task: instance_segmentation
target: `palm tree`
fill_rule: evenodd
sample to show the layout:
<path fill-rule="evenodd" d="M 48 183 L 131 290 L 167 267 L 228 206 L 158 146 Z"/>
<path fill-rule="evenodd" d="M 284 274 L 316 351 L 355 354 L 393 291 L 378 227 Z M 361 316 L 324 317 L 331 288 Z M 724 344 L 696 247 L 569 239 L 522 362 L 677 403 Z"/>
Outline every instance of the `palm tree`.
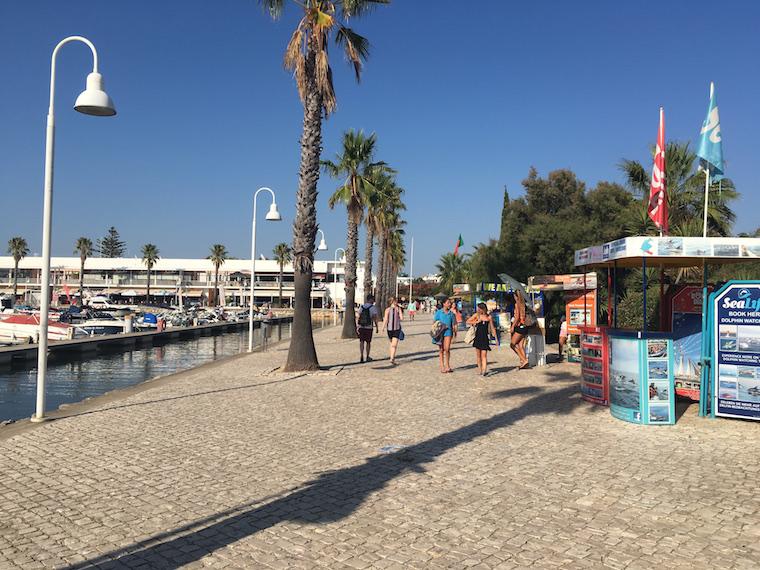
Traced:
<path fill-rule="evenodd" d="M 400 187 L 394 181 L 382 195 L 381 204 L 377 217 L 380 251 L 378 257 L 378 268 L 377 297 L 379 308 L 384 308 L 391 289 L 389 285 L 390 263 L 389 259 L 392 242 L 392 235 L 397 232 L 403 233 L 403 227 L 405 223 L 400 216 L 400 211 L 406 209 L 401 200 L 404 190 Z"/>
<path fill-rule="evenodd" d="M 218 286 L 219 276 L 219 269 L 225 262 L 229 255 L 229 254 L 224 245 L 220 244 L 213 244 L 210 249 L 210 255 L 206 257 L 212 262 L 215 271 L 214 286 L 214 300 L 215 306 L 219 306 L 218 297 L 219 299 L 219 290 Z"/>
<path fill-rule="evenodd" d="M 8 242 L 7 252 L 13 257 L 14 261 L 13 295 L 14 303 L 17 296 L 18 272 L 18 266 L 20 261 L 30 253 L 28 245 L 26 241 L 23 237 L 18 236 L 10 238 Z"/>
<path fill-rule="evenodd" d="M 372 277 L 373 267 L 374 245 L 381 232 L 380 218 L 392 195 L 395 187 L 395 181 L 392 175 L 384 172 L 373 172 L 371 178 L 373 188 L 368 194 L 366 202 L 366 209 L 365 224 L 366 230 L 364 279 L 363 286 L 365 298 L 372 293 Z"/>
<path fill-rule="evenodd" d="M 79 303 L 80 307 L 83 306 L 83 291 L 85 260 L 93 254 L 93 243 L 89 238 L 83 237 L 79 237 L 76 243 L 74 253 L 79 254 L 80 260 L 79 287 Z"/>
<path fill-rule="evenodd" d="M 454 283 L 465 283 L 468 279 L 468 261 L 466 255 L 456 255 L 453 253 L 446 253 L 440 258 L 440 262 L 436 266 L 440 276 L 440 291 L 449 295 L 453 290 Z"/>
<path fill-rule="evenodd" d="M 341 152 L 336 157 L 336 162 L 322 161 L 325 170 L 334 178 L 346 177 L 344 181 L 330 198 L 328 203 L 331 209 L 338 203 L 346 204 L 348 216 L 345 277 L 346 308 L 341 338 L 357 338 L 357 331 L 354 312 L 356 279 L 356 271 L 358 252 L 358 229 L 363 217 L 364 208 L 371 192 L 376 190 L 371 180 L 381 172 L 390 172 L 389 168 L 383 162 L 372 162 L 377 136 L 373 133 L 367 137 L 362 131 L 356 132 L 351 130 L 344 132 Z"/>
<path fill-rule="evenodd" d="M 316 209 L 317 187 L 319 176 L 323 116 L 327 118 L 337 107 L 328 55 L 328 41 L 332 35 L 338 45 L 342 46 L 349 61 L 353 66 L 357 81 L 360 77 L 362 63 L 368 56 L 369 43 L 366 39 L 340 22 L 361 16 L 379 4 L 387 4 L 390 0 L 302 0 L 295 3 L 303 14 L 286 49 L 284 61 L 286 68 L 294 71 L 297 87 L 304 109 L 298 189 L 296 197 L 296 212 L 293 229 L 293 248 L 295 292 L 295 306 L 290 347 L 284 371 L 314 370 L 319 368 L 312 332 L 310 300 L 315 241 L 317 229 Z M 260 0 L 274 19 L 278 18 L 284 9 L 285 0 Z"/>
<path fill-rule="evenodd" d="M 147 279 L 146 298 L 146 302 L 150 303 L 150 285 L 151 269 L 160 258 L 158 247 L 150 243 L 142 246 L 141 250 L 143 263 L 147 266 Z"/>
<path fill-rule="evenodd" d="M 702 219 L 704 208 L 704 174 L 696 170 L 697 156 L 689 149 L 689 144 L 675 141 L 667 143 L 665 156 L 666 162 L 666 179 L 671 233 L 675 235 L 690 236 L 700 236 L 702 232 Z M 739 196 L 731 180 L 726 178 L 711 184 L 708 202 L 708 233 L 715 236 L 729 236 L 736 215 L 727 204 Z M 640 162 L 623 159 L 620 164 L 620 168 L 626 177 L 628 185 L 642 199 L 632 227 L 627 229 L 633 233 L 643 235 L 656 233 L 655 226 L 649 220 L 646 212 L 649 196 L 651 168 L 647 169 Z"/>
<path fill-rule="evenodd" d="M 292 258 L 290 246 L 286 243 L 283 242 L 276 245 L 273 250 L 273 254 L 279 265 L 279 291 L 278 296 L 279 302 L 279 306 L 283 308 L 283 273 L 284 265 L 290 262 Z"/>

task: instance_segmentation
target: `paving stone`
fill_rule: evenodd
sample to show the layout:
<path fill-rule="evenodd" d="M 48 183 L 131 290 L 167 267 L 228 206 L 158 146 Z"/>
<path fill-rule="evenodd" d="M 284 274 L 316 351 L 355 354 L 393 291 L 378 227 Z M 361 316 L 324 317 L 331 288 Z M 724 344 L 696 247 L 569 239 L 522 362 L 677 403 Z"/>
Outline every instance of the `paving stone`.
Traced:
<path fill-rule="evenodd" d="M 746 452 L 760 446 L 760 427 L 754 423 L 699 419 L 693 405 L 674 427 L 633 426 L 613 419 L 606 410 L 579 399 L 577 365 L 565 363 L 527 371 L 515 371 L 516 358 L 506 346 L 489 354 L 494 375 L 484 378 L 475 374 L 473 350 L 459 341 L 453 349 L 454 374 L 441 375 L 422 314 L 400 346 L 397 368 L 389 365 L 383 353 L 388 345 L 381 336 L 373 343 L 374 362 L 357 365 L 357 342 L 337 340 L 338 328 L 315 333 L 320 361 L 331 372 L 307 375 L 272 372 L 284 363 L 287 345 L 275 345 L 269 352 L 241 356 L 183 373 L 122 398 L 98 403 L 84 414 L 72 405 L 69 417 L 0 438 L 0 513 L 0 568 L 261 568 L 631 568 L 756 568 L 760 554 L 760 500 L 755 492 L 760 454 Z"/>

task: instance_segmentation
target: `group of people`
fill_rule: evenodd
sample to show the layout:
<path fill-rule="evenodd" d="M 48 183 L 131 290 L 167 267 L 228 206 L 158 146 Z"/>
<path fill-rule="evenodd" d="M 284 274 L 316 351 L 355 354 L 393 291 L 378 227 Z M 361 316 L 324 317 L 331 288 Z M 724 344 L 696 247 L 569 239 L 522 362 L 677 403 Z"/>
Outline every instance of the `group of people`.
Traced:
<path fill-rule="evenodd" d="M 473 328 L 471 342 L 475 352 L 477 369 L 480 375 L 488 376 L 488 353 L 491 349 L 491 338 L 499 342 L 495 322 L 485 303 L 478 303 L 475 314 L 464 320 L 460 305 L 447 298 L 437 306 L 433 318 L 435 334 L 431 332 L 434 344 L 438 345 L 440 373 L 452 373 L 451 360 L 451 344 L 456 341 L 458 332 L 465 323 Z M 389 358 L 391 365 L 395 366 L 399 341 L 404 339 L 402 324 L 404 316 L 402 307 L 394 296 L 389 299 L 381 322 L 374 296 L 368 295 L 366 301 L 357 309 L 356 318 L 360 352 L 360 363 L 373 361 L 370 355 L 373 332 L 379 333 L 380 327 L 386 332 L 389 342 Z M 529 328 L 526 323 L 526 304 L 521 292 L 514 292 L 514 313 L 510 328 L 510 347 L 520 359 L 519 369 L 529 368 L 529 364 L 525 349 L 525 342 Z M 413 300 L 407 306 L 408 320 L 413 320 L 418 307 Z"/>

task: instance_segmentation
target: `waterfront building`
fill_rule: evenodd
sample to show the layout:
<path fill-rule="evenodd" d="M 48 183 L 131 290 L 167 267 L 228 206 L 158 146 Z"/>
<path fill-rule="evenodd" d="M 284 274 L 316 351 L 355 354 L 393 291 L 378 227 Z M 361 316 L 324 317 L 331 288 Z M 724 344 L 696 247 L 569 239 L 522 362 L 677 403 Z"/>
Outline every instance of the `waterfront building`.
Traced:
<path fill-rule="evenodd" d="M 150 295 L 153 300 L 174 304 L 180 301 L 205 304 L 213 296 L 214 282 L 214 267 L 209 259 L 181 259 L 161 258 L 151 269 Z M 140 258 L 111 258 L 91 257 L 86 260 L 84 274 L 84 296 L 108 295 L 115 299 L 128 303 L 145 302 L 147 279 L 146 267 Z M 315 260 L 311 296 L 312 308 L 330 307 L 334 301 L 342 308 L 345 302 L 344 277 L 345 261 Z M 228 259 L 219 269 L 219 290 L 227 305 L 246 306 L 250 296 L 250 259 Z M 78 297 L 80 257 L 52 257 L 51 262 L 51 285 L 53 292 L 53 304 L 65 304 Z M 278 302 L 279 278 L 279 265 L 275 259 L 257 259 L 256 264 L 256 304 Z M 29 256 L 19 262 L 18 295 L 30 304 L 38 305 L 40 291 L 42 258 Z M 0 294 L 12 294 L 14 261 L 12 257 L 0 257 Z M 283 304 L 289 307 L 294 295 L 294 277 L 292 265 L 288 264 L 283 267 Z M 356 297 L 358 303 L 364 298 L 363 283 L 364 264 L 359 261 L 357 269 L 358 279 Z"/>

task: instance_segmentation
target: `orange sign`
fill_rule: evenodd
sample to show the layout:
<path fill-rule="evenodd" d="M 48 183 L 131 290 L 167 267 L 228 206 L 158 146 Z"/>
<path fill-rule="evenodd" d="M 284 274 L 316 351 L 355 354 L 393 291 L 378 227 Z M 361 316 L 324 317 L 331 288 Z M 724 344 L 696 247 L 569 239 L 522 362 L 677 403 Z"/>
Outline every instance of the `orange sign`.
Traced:
<path fill-rule="evenodd" d="M 597 302 L 596 291 L 581 292 L 570 292 L 566 293 L 566 317 L 568 334 L 580 334 L 580 327 L 584 326 L 596 326 Z"/>

